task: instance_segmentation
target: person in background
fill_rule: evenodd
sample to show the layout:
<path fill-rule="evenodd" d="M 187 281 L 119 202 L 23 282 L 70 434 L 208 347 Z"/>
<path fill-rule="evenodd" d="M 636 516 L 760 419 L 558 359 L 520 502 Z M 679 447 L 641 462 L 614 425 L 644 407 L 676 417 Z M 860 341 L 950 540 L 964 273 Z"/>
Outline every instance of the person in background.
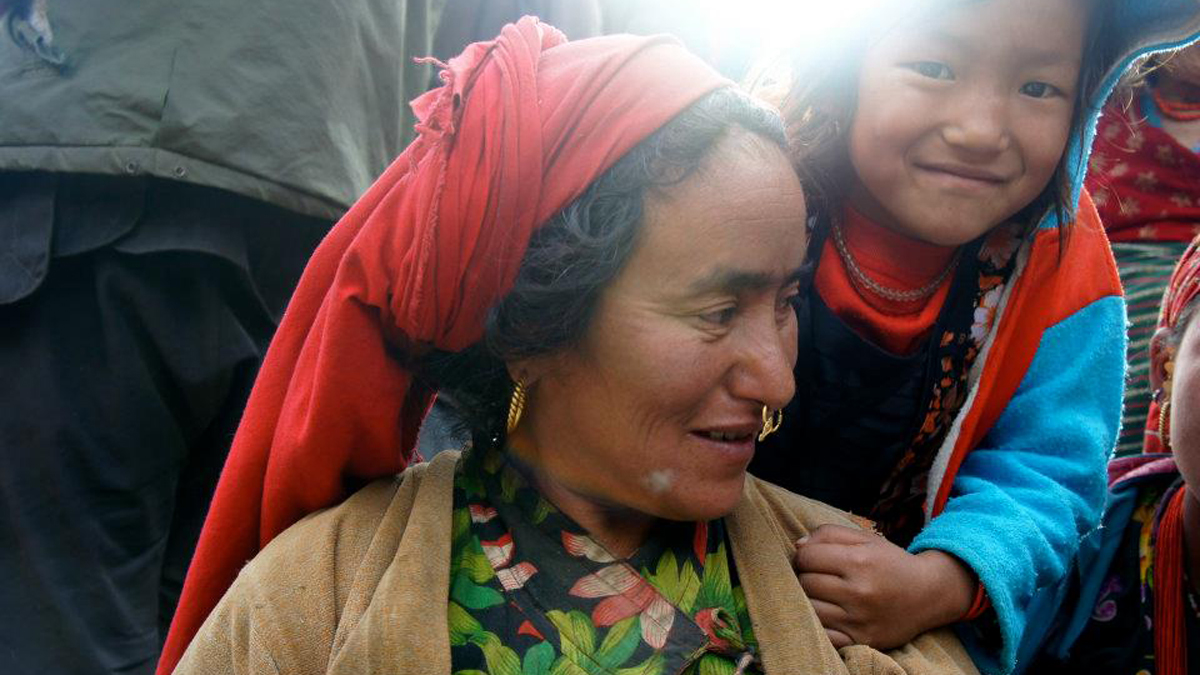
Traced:
<path fill-rule="evenodd" d="M 1123 95 L 1114 95 L 1100 119 L 1086 183 L 1110 239 L 1127 300 L 1129 316 L 1128 374 L 1121 434 L 1116 451 L 1117 456 L 1140 452 L 1150 404 L 1148 345 L 1155 328 L 1160 298 L 1175 262 L 1200 227 L 1200 45 L 1194 45 L 1150 62 L 1142 84 Z"/>
<path fill-rule="evenodd" d="M 1162 409 L 1145 422 L 1145 453 L 1113 460 L 1109 466 L 1109 498 L 1102 527 L 1084 541 L 1071 597 L 1032 673 L 1106 673 L 1136 675 L 1188 675 L 1200 660 L 1200 506 L 1200 420 L 1195 419 L 1200 410 L 1200 330 L 1193 327 L 1200 302 L 1200 236 L 1192 240 L 1179 260 L 1163 293 L 1156 330 L 1148 341 L 1149 382 Z"/>
<path fill-rule="evenodd" d="M 458 54 L 469 44 L 490 39 L 498 33 L 504 25 L 515 22 L 524 16 L 534 16 L 547 23 L 556 27 L 573 40 L 599 36 L 603 30 L 602 11 L 603 0 L 446 0 L 434 40 L 433 55 L 443 62 Z"/>
<path fill-rule="evenodd" d="M 406 105 L 428 82 L 428 67 L 411 61 L 428 53 L 439 2 L 358 0 L 348 2 L 16 0 L 0 5 L 0 341 L 0 673 L 148 674 L 155 666 L 209 500 L 255 374 L 303 264 L 324 233 L 412 136 L 413 116 Z"/>
<path fill-rule="evenodd" d="M 682 673 L 974 673 L 970 660 L 949 631 L 926 635 L 887 655 L 864 646 L 834 650 L 790 568 L 791 539 L 823 521 L 853 525 L 844 514 L 745 476 L 756 438 L 775 428 L 774 414 L 794 391 L 795 313 L 806 242 L 803 192 L 786 153 L 779 115 L 745 94 L 669 37 L 610 36 L 576 41 L 528 16 L 448 62 L 438 88 L 417 101 L 421 134 L 331 232 L 313 256 L 259 376 L 205 527 L 171 637 L 187 645 L 176 673 Z M 458 418 L 471 429 L 471 446 L 409 467 L 399 478 L 434 390 L 450 391 Z M 159 669 L 170 673 L 176 653 L 167 652 Z"/>
<path fill-rule="evenodd" d="M 1125 348 L 1124 302 L 1109 246 L 1082 183 L 1094 119 L 1121 72 L 1146 53 L 1179 44 L 1200 34 L 1200 8 L 1193 2 L 1133 3 L 1080 0 L 919 0 L 884 4 L 858 32 L 797 60 L 783 108 L 797 165 L 817 175 L 810 185 L 815 275 L 806 302 L 799 305 L 798 393 L 783 414 L 782 431 L 768 439 L 750 467 L 753 475 L 874 520 L 883 538 L 829 526 L 798 542 L 796 561 L 800 579 L 836 643 L 886 647 L 932 626 L 955 624 L 982 671 L 1009 672 L 1027 661 L 1083 535 L 1098 526 L 1105 500 L 1104 468 L 1119 428 Z"/>

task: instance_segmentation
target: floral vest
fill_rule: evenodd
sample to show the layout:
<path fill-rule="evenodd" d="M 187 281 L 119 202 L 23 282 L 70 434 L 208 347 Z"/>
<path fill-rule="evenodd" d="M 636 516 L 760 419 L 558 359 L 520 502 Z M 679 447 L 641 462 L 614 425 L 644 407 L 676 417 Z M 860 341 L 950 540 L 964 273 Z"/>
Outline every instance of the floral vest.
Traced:
<path fill-rule="evenodd" d="M 731 565 L 723 521 L 659 524 L 643 546 L 627 560 L 613 556 L 529 485 L 512 460 L 502 451 L 468 451 L 455 480 L 448 621 L 454 673 L 505 675 L 554 675 L 570 673 L 644 675 L 675 673 L 710 675 L 760 672 L 755 641 L 744 598 Z"/>

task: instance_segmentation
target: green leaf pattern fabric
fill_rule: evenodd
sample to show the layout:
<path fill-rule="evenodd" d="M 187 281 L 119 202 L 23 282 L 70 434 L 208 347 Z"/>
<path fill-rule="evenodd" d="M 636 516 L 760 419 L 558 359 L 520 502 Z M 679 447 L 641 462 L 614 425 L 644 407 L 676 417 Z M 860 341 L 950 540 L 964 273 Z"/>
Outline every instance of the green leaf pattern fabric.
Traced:
<path fill-rule="evenodd" d="M 530 486 L 519 468 L 505 452 L 468 450 L 455 481 L 448 621 L 452 664 L 455 675 L 731 675 L 760 672 L 756 645 L 744 598 L 730 560 L 723 521 L 659 524 L 634 556 L 619 560 Z"/>

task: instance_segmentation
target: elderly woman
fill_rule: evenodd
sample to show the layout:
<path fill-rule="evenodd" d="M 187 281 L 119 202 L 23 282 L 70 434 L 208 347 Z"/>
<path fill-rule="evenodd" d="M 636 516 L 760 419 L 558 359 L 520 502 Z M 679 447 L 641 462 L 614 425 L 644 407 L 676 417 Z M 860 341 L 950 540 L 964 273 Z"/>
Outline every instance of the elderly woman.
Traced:
<path fill-rule="evenodd" d="M 555 30 L 527 18 L 449 62 L 442 87 L 417 101 L 421 136 L 329 236 L 312 260 L 256 387 L 210 515 L 159 672 L 181 673 L 460 672 L 516 673 L 973 672 L 962 648 L 948 635 L 925 636 L 888 655 L 861 646 L 835 651 L 789 566 L 793 540 L 820 523 L 853 524 L 840 513 L 746 477 L 756 440 L 778 426 L 777 412 L 793 394 L 796 299 L 806 244 L 802 190 L 785 156 L 781 123 L 668 39 L 621 36 L 569 43 Z M 464 454 L 444 453 L 395 477 L 434 388 L 449 392 L 474 440 Z M 289 525 L 311 511 L 336 503 L 357 483 L 381 476 L 334 508 Z M 261 544 L 266 546 L 225 591 L 238 567 Z"/>
<path fill-rule="evenodd" d="M 1163 294 L 1157 328 L 1149 342 L 1150 382 L 1155 391 L 1146 423 L 1143 454 L 1115 459 L 1109 464 L 1109 498 L 1102 528 L 1085 540 L 1072 595 L 1073 604 L 1066 608 L 1033 673 L 1144 673 L 1148 675 L 1184 675 L 1196 671 L 1200 641 L 1200 505 L 1200 429 L 1195 402 L 1200 395 L 1200 335 L 1195 317 L 1200 306 L 1200 238 L 1195 238 L 1178 261 Z"/>

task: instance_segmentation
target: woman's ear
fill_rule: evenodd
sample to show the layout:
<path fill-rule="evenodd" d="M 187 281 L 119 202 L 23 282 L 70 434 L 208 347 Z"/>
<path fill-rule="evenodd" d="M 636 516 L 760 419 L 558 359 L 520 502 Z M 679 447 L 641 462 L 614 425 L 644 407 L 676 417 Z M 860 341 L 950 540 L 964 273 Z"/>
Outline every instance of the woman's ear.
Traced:
<path fill-rule="evenodd" d="M 528 384 L 529 380 L 528 376 L 529 364 L 528 360 L 518 360 L 520 361 L 506 362 L 505 365 L 506 369 L 512 382 L 520 382 Z"/>
<path fill-rule="evenodd" d="M 1169 343 L 1171 332 L 1169 328 L 1159 327 L 1151 338 L 1149 345 L 1150 361 L 1149 377 L 1152 391 L 1162 390 L 1164 383 L 1170 379 L 1169 364 L 1173 358 L 1173 349 Z"/>
<path fill-rule="evenodd" d="M 530 417 L 526 413 L 531 405 L 536 408 L 536 403 L 530 403 L 536 396 L 538 383 L 546 376 L 548 367 L 546 357 L 532 357 L 527 359 L 523 359 L 506 362 L 505 366 L 511 380 L 521 385 L 521 392 L 514 391 L 514 396 L 509 402 L 509 410 L 507 442 L 509 449 L 531 464 L 537 464 L 538 445 L 532 435 L 529 425 L 525 423 Z"/>
<path fill-rule="evenodd" d="M 533 386 L 546 375 L 550 367 L 547 356 L 534 357 L 507 362 L 505 365 L 510 377 L 513 382 L 521 382 L 528 388 Z"/>

